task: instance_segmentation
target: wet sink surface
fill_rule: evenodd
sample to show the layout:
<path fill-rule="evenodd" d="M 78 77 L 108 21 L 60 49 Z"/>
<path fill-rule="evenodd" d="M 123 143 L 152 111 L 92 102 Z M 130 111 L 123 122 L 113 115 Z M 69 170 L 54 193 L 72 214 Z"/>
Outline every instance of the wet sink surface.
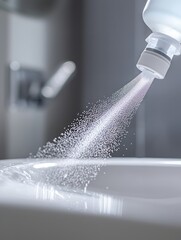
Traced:
<path fill-rule="evenodd" d="M 58 239 L 127 239 L 181 239 L 181 161 L 172 159 L 121 159 L 99 160 L 85 160 L 84 164 L 88 166 L 93 166 L 98 164 L 102 166 L 95 180 L 90 183 L 86 189 L 66 189 L 65 186 L 61 187 L 56 184 L 48 184 L 46 174 L 53 173 L 55 169 L 60 171 L 69 165 L 76 166 L 81 166 L 83 161 L 71 160 L 48 160 L 34 161 L 33 160 L 16 160 L 0 161 L 0 230 L 2 239 Z"/>

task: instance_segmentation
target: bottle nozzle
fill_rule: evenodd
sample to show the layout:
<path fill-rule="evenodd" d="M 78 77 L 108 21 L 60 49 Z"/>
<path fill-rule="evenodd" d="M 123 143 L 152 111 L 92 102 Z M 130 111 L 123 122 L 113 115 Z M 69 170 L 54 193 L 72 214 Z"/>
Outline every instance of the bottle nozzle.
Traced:
<path fill-rule="evenodd" d="M 180 43 L 168 36 L 164 34 L 158 33 L 152 33 L 147 39 L 148 44 L 146 48 L 142 53 L 139 59 L 137 64 L 137 68 L 142 71 L 144 70 L 148 70 L 152 72 L 155 76 L 155 78 L 161 79 L 165 78 L 167 72 L 170 66 L 171 62 L 172 59 L 174 55 L 180 55 L 181 50 Z"/>

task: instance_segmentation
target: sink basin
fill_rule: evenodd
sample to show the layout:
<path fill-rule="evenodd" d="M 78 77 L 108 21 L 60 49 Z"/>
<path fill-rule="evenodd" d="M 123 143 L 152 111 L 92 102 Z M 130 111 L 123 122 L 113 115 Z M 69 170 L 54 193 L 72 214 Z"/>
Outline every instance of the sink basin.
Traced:
<path fill-rule="evenodd" d="M 105 239 L 123 239 L 127 240 L 134 239 L 144 240 L 159 239 L 170 240 L 181 239 L 181 161 L 173 159 L 125 159 L 113 158 L 108 160 L 101 160 L 97 159 L 91 160 L 27 160 L 27 159 L 0 161 L 0 239 L 4 240 L 15 239 L 19 240 L 40 239 L 48 240 L 51 239 Z M 84 166 L 88 169 L 94 166 L 99 166 L 100 170 L 96 178 L 85 188 L 81 186 L 77 187 L 66 187 L 66 185 L 59 182 L 57 171 L 60 173 L 68 167 L 75 168 Z"/>

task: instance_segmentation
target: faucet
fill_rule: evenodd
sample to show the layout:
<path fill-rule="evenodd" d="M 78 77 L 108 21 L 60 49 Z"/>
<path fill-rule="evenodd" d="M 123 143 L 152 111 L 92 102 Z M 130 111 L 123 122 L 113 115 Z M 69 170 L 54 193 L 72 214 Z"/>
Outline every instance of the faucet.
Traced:
<path fill-rule="evenodd" d="M 19 62 L 13 61 L 10 65 L 9 69 L 10 71 L 10 105 L 13 106 L 41 106 L 49 100 L 53 99 L 61 92 L 64 87 L 73 77 L 76 70 L 76 64 L 72 61 L 67 61 L 61 64 L 51 77 L 50 77 L 48 81 L 41 70 L 33 69 L 22 66 Z"/>
<path fill-rule="evenodd" d="M 142 71 L 148 70 L 154 74 L 155 78 L 164 79 L 171 64 L 174 55 L 180 55 L 181 53 L 181 0 L 148 0 L 145 7 L 143 11 L 143 19 L 147 26 L 151 29 L 153 33 L 146 39 L 147 43 L 148 43 L 145 49 L 142 53 L 139 59 L 137 64 L 137 68 Z"/>

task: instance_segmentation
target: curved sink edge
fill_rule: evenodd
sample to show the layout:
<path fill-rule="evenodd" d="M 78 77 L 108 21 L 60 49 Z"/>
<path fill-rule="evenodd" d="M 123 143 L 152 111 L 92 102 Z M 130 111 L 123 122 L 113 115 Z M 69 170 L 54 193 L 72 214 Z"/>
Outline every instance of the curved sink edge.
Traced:
<path fill-rule="evenodd" d="M 17 165 L 25 164 L 38 163 L 42 164 L 44 163 L 48 163 L 52 166 L 54 162 L 55 163 L 59 165 L 93 165 L 114 166 L 132 166 L 137 167 L 135 166 L 144 167 L 172 167 L 181 167 L 181 159 L 159 158 L 119 158 L 99 159 L 30 159 L 26 158 L 28 159 L 16 159 L 0 160 L 0 168 L 2 163 L 2 165 L 3 165 L 7 163 L 13 163 Z"/>

